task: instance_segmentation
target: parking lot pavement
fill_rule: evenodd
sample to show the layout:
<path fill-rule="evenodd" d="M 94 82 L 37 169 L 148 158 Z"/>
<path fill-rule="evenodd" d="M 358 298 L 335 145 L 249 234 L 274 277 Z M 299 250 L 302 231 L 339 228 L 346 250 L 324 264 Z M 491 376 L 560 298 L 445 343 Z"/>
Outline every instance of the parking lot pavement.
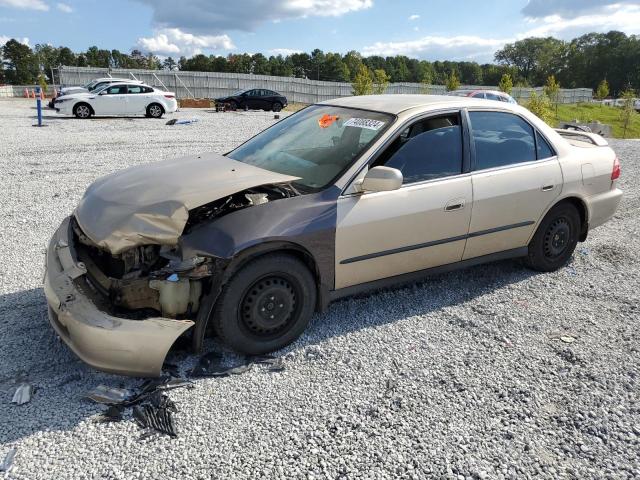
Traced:
<path fill-rule="evenodd" d="M 307 333 L 283 352 L 285 370 L 272 373 L 256 365 L 243 375 L 197 380 L 193 389 L 178 389 L 168 394 L 178 407 L 175 420 L 178 438 L 157 435 L 140 440 L 142 430 L 129 418 L 112 424 L 98 421 L 103 409 L 81 397 L 98 384 L 132 389 L 141 381 L 96 372 L 85 366 L 56 338 L 46 320 L 46 306 L 41 286 L 45 245 L 56 227 L 74 208 L 87 185 L 100 176 L 128 166 L 205 151 L 225 152 L 274 122 L 272 112 L 213 113 L 186 109 L 161 121 L 141 118 L 74 120 L 46 112 L 45 128 L 35 129 L 32 101 L 0 100 L 0 414 L 0 462 L 13 446 L 18 448 L 9 478 L 25 479 L 234 478 L 591 478 L 640 478 L 640 334 L 638 326 L 640 271 L 640 141 L 610 141 L 621 159 L 624 198 L 616 217 L 579 245 L 571 265 L 553 274 L 535 274 L 512 260 L 433 277 L 416 285 L 337 302 L 324 314 L 315 316 Z M 20 406 L 10 403 L 17 384 L 28 380 L 36 389 L 30 402 Z M 177 351 L 170 359 L 184 374 L 198 359 Z M 193 125 L 164 125 L 169 118 L 199 119 Z"/>

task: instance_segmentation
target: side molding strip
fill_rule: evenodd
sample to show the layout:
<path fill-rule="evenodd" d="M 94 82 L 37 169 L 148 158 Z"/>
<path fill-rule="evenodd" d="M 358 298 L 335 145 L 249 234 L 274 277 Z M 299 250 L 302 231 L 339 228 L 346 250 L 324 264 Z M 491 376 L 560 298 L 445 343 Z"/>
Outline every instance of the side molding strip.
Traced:
<path fill-rule="evenodd" d="M 533 225 L 536 222 L 530 221 L 513 224 L 494 228 L 453 237 L 402 247 L 345 259 L 340 262 L 340 264 L 344 265 L 389 255 L 435 246 L 447 243 L 459 241 L 512 229 Z"/>

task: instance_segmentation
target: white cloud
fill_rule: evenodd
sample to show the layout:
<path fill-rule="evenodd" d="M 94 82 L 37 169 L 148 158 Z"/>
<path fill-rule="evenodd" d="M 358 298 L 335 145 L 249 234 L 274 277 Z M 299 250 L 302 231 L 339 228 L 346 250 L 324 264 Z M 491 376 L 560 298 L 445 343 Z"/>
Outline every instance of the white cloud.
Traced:
<path fill-rule="evenodd" d="M 74 11 L 72 7 L 67 4 L 63 3 L 57 3 L 56 8 L 57 6 L 57 9 L 65 13 L 71 13 Z"/>
<path fill-rule="evenodd" d="M 151 37 L 142 37 L 138 39 L 138 46 L 143 50 L 162 56 L 185 56 L 189 57 L 201 53 L 206 50 L 230 50 L 236 48 L 229 35 L 194 35 L 183 31 L 177 28 L 166 28 L 157 31 L 155 35 Z"/>
<path fill-rule="evenodd" d="M 612 30 L 622 31 L 628 34 L 640 34 L 640 5 L 615 5 L 604 6 L 601 13 L 565 18 L 560 15 L 552 15 L 537 19 L 530 19 L 529 24 L 533 27 L 521 36 L 521 38 L 535 36 L 541 37 L 548 36 L 554 36 L 569 39 L 588 32 L 606 32 Z"/>
<path fill-rule="evenodd" d="M 287 48 L 276 48 L 268 51 L 269 54 L 272 55 L 276 56 L 281 55 L 285 57 L 294 54 L 298 53 L 302 53 L 302 50 L 293 49 Z"/>
<path fill-rule="evenodd" d="M 408 17 L 409 21 L 414 21 L 419 19 L 420 17 L 421 16 L 417 14 L 413 14 Z"/>
<path fill-rule="evenodd" d="M 363 48 L 362 52 L 364 56 L 378 55 L 385 56 L 404 55 L 428 59 L 470 60 L 468 59 L 491 60 L 495 51 L 511 39 L 491 39 L 474 36 L 426 36 L 415 40 L 395 42 L 379 42 Z"/>
<path fill-rule="evenodd" d="M 44 1 L 40 0 L 0 0 L 0 6 L 23 9 L 35 10 L 44 11 L 48 11 L 49 7 Z"/>
<path fill-rule="evenodd" d="M 12 39 L 12 37 L 4 36 L 5 35 L 0 35 L 0 47 L 7 43 L 8 41 Z M 15 38 L 16 41 L 25 45 L 29 45 L 29 39 L 28 37 L 24 37 L 22 38 Z"/>
<path fill-rule="evenodd" d="M 218 34 L 232 30 L 252 31 L 261 23 L 316 16 L 330 17 L 340 16 L 347 13 L 367 9 L 373 6 L 373 0 L 255 0 L 229 1 L 193 0 L 183 0 L 179 2 L 172 0 L 137 0 L 147 5 L 152 9 L 154 23 L 160 28 L 179 28 L 183 30 L 204 34 Z"/>

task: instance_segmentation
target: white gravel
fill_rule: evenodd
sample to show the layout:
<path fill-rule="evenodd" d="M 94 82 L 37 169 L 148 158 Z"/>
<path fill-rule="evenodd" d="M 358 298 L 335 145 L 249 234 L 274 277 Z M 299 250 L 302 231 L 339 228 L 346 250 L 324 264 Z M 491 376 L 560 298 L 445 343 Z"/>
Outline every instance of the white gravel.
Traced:
<path fill-rule="evenodd" d="M 176 416 L 179 438 L 156 436 L 140 441 L 141 430 L 130 420 L 108 424 L 96 421 L 102 409 L 81 396 L 99 383 L 132 388 L 140 381 L 100 373 L 87 368 L 57 339 L 46 321 L 46 307 L 41 287 L 44 247 L 57 225 L 73 209 L 87 185 L 101 175 L 135 164 L 209 150 L 224 152 L 273 122 L 273 113 L 212 113 L 187 109 L 174 116 L 201 120 L 192 126 L 165 126 L 163 121 L 143 119 L 101 119 L 82 121 L 46 115 L 46 129 L 31 128 L 35 114 L 30 101 L 4 100 L 0 102 L 0 259 L 0 461 L 13 445 L 18 448 L 10 479 L 314 478 L 450 478 L 455 479 L 544 478 L 613 479 L 640 478 L 640 336 L 638 326 L 640 243 L 640 141 L 611 141 L 622 162 L 622 186 L 626 195 L 615 219 L 592 233 L 586 244 L 580 244 L 571 265 L 554 274 L 536 274 L 511 261 L 434 277 L 421 284 L 333 304 L 327 314 L 317 315 L 307 333 L 286 351 L 286 371 L 270 374 L 256 367 L 248 373 L 227 378 L 197 380 L 195 389 L 170 392 L 180 411 Z M 25 379 L 38 388 L 29 404 L 18 406 L 10 403 L 15 387 Z M 184 370 L 197 359 L 172 356 Z"/>

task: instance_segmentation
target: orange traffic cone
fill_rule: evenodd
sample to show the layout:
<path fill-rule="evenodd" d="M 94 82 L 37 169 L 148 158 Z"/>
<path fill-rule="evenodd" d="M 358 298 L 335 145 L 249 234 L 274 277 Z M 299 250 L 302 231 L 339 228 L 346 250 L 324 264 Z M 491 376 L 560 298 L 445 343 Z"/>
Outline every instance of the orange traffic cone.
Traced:
<path fill-rule="evenodd" d="M 28 88 L 25 88 L 24 91 L 24 98 L 29 98 L 30 95 L 29 94 Z"/>
<path fill-rule="evenodd" d="M 40 92 L 40 99 L 43 100 L 45 99 L 45 94 L 43 89 L 41 89 Z"/>
<path fill-rule="evenodd" d="M 35 91 L 36 90 L 32 89 L 31 94 L 31 98 L 35 99 L 36 98 Z"/>

